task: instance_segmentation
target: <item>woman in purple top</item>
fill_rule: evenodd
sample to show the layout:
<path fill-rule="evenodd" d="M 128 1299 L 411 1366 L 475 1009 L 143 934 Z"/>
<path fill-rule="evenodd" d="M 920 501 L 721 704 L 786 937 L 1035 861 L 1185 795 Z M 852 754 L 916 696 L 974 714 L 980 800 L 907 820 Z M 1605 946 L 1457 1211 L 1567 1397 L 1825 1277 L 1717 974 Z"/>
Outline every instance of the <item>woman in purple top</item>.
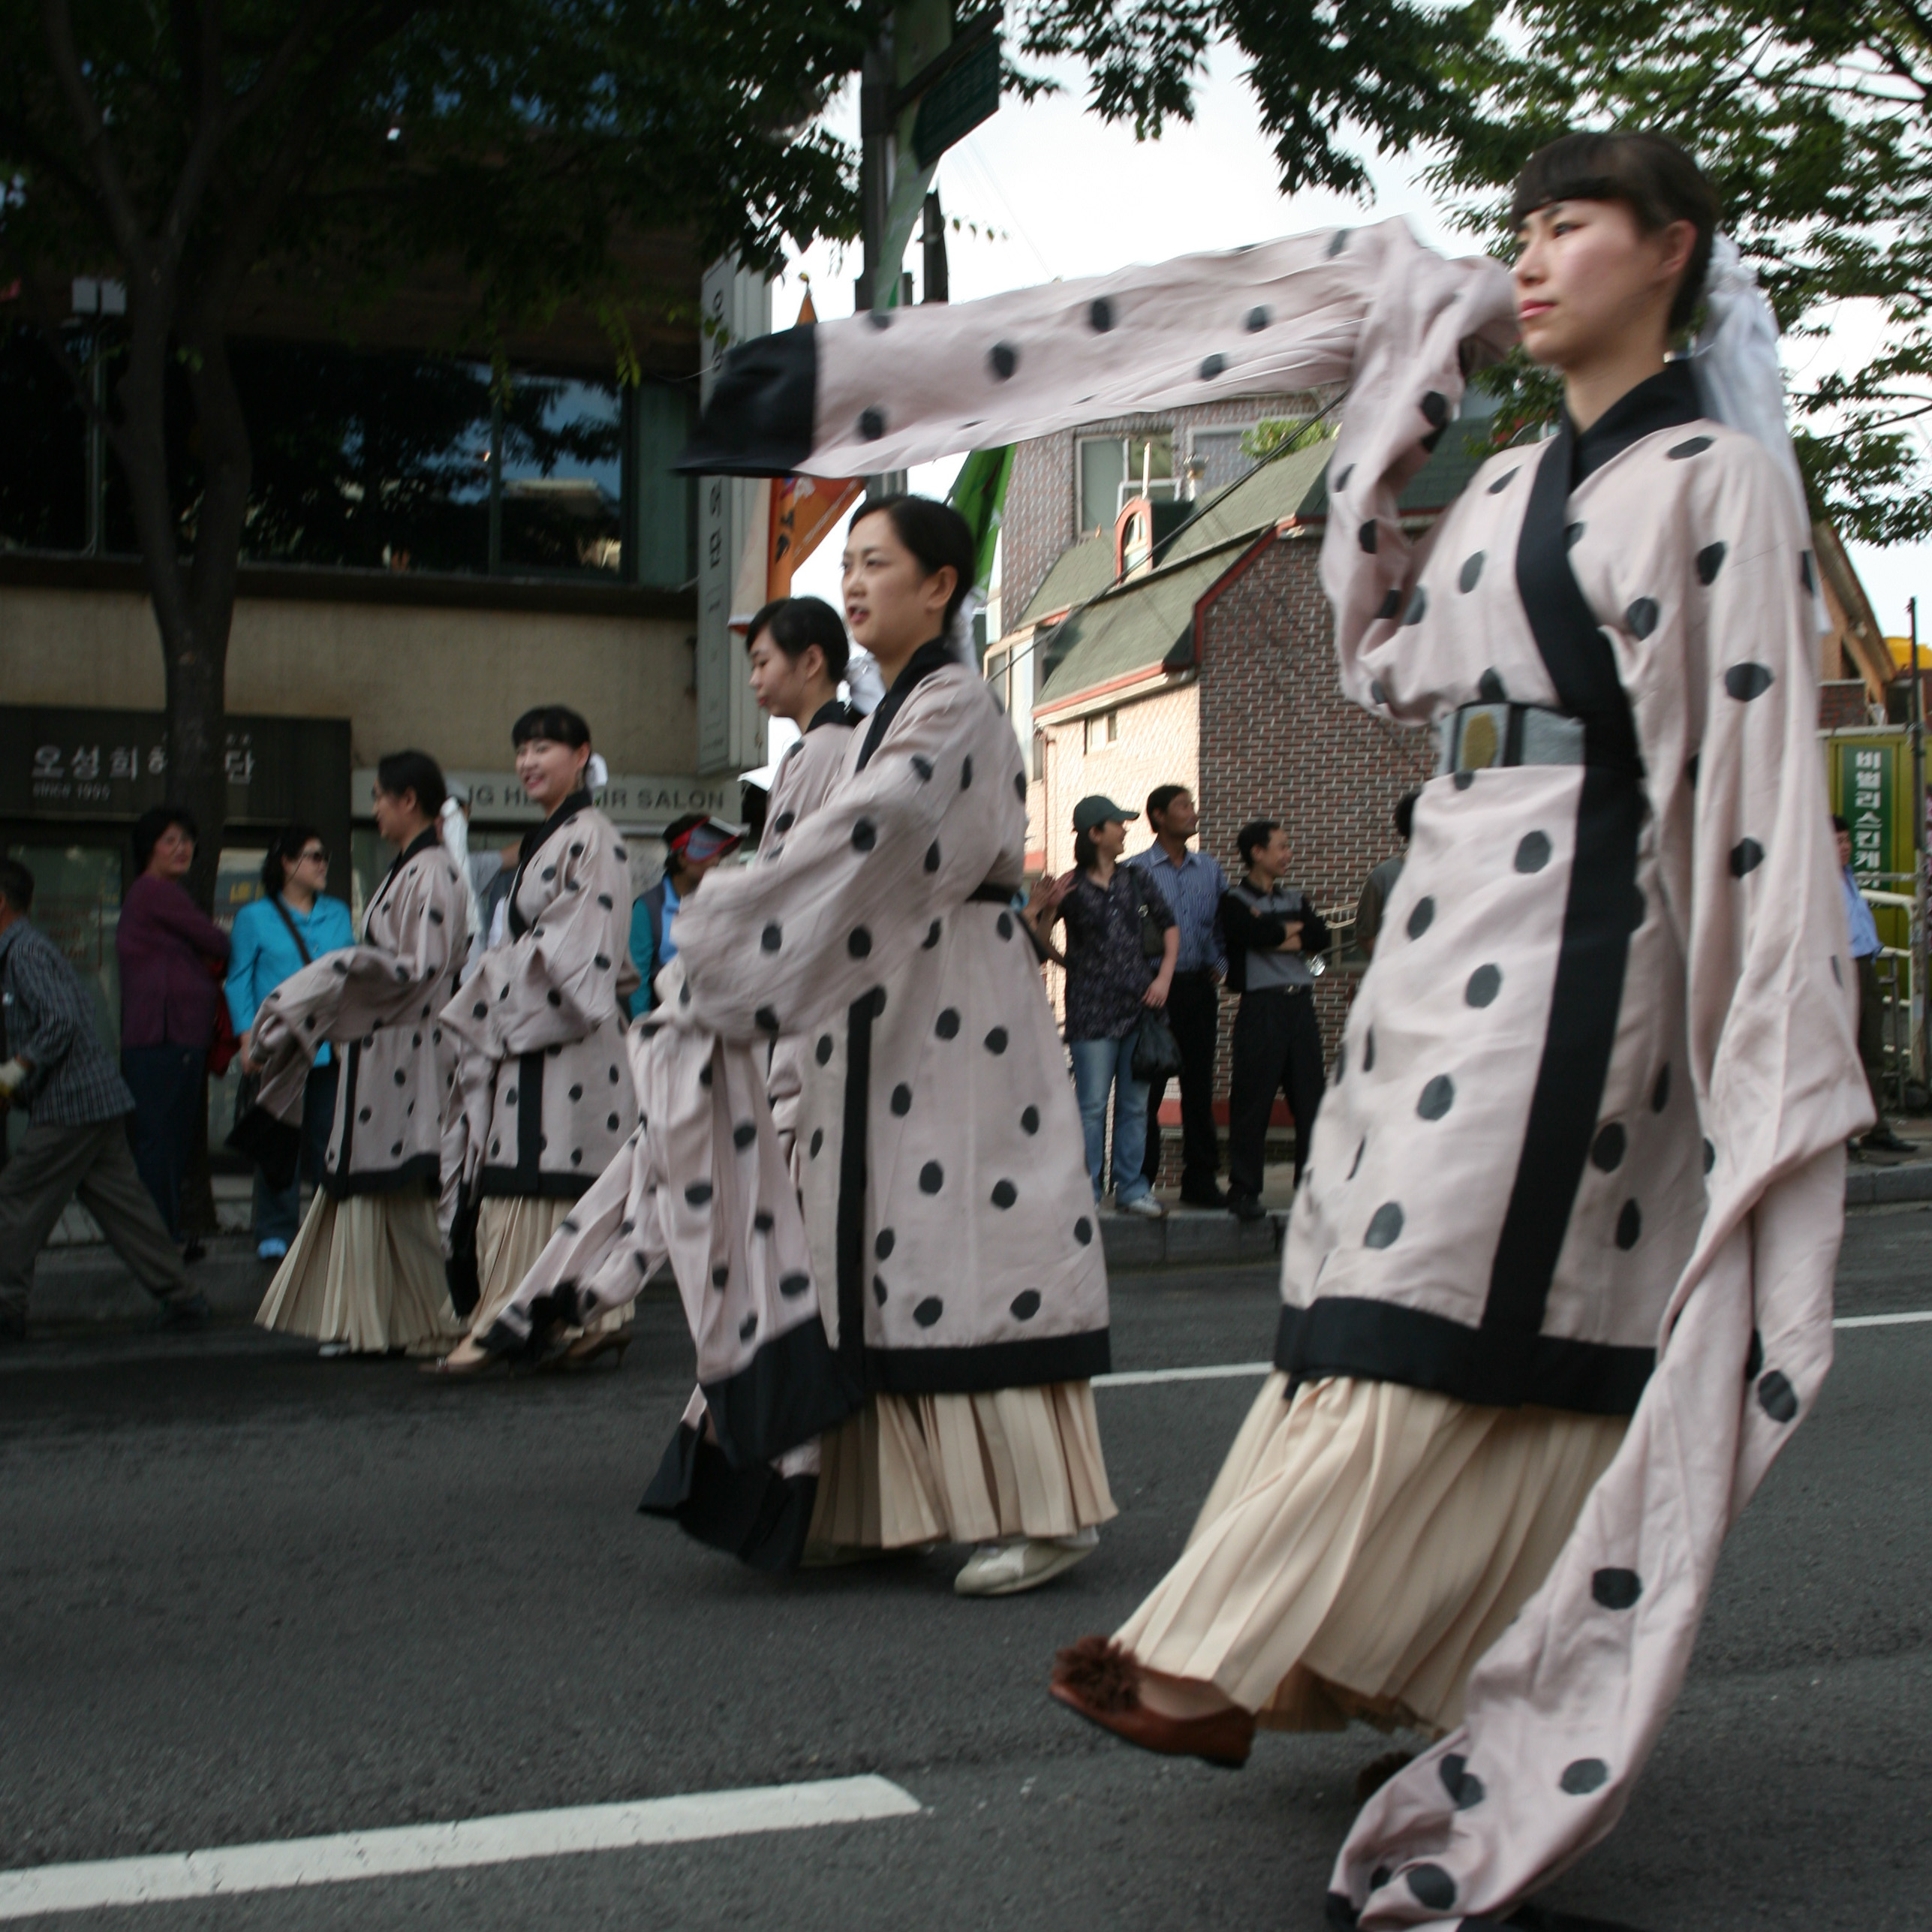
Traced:
<path fill-rule="evenodd" d="M 194 1139 L 195 1109 L 202 1103 L 206 1060 L 222 993 L 219 974 L 230 953 L 229 938 L 196 906 L 182 882 L 193 862 L 197 830 L 193 817 L 180 807 L 153 807 L 137 820 L 132 835 L 137 876 L 122 906 L 116 935 L 122 997 L 122 1072 L 136 1100 L 131 1129 L 136 1166 L 172 1236 L 179 1240 L 181 1178 Z"/>

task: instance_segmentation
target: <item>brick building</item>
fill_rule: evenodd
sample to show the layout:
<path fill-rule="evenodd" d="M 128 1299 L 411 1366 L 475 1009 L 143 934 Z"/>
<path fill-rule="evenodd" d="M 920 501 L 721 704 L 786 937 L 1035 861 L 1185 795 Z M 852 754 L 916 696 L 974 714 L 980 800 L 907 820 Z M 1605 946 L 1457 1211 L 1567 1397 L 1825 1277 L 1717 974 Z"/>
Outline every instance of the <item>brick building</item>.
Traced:
<path fill-rule="evenodd" d="M 1296 859 L 1291 880 L 1308 890 L 1332 924 L 1347 928 L 1368 871 L 1395 849 L 1390 812 L 1399 796 L 1427 781 L 1436 763 L 1433 734 L 1374 719 L 1342 695 L 1335 662 L 1332 615 L 1318 578 L 1329 443 L 1252 464 L 1228 424 L 1297 414 L 1314 399 L 1283 399 L 1219 409 L 1167 432 L 1179 477 L 1142 495 L 1134 468 L 1115 482 L 1094 450 L 1152 438 L 1148 418 L 1106 424 L 1021 446 L 1001 531 L 1001 611 L 1018 613 L 989 648 L 985 664 L 1030 754 L 1028 868 L 1060 872 L 1072 865 L 1073 803 L 1097 791 L 1136 811 L 1157 784 L 1187 785 L 1201 808 L 1200 846 L 1235 874 L 1235 833 L 1250 818 L 1274 817 L 1288 828 Z M 1833 632 L 1821 642 L 1822 726 L 1864 722 L 1882 701 L 1892 670 L 1841 546 L 1827 528 L 1818 543 Z M 1453 501 L 1486 453 L 1479 435 L 1448 436 L 1400 499 L 1406 527 L 1419 534 Z M 1344 957 L 1317 989 L 1317 1010 L 1332 1049 L 1355 982 Z M 1120 504 L 1111 527 L 1087 527 L 1110 484 Z M 1218 489 L 1204 453 L 1237 474 Z M 1131 828 L 1130 851 L 1148 842 L 1145 824 Z M 1225 1119 L 1226 1026 L 1218 1110 Z M 1178 1101 L 1169 1097 L 1162 1124 L 1178 1124 Z"/>

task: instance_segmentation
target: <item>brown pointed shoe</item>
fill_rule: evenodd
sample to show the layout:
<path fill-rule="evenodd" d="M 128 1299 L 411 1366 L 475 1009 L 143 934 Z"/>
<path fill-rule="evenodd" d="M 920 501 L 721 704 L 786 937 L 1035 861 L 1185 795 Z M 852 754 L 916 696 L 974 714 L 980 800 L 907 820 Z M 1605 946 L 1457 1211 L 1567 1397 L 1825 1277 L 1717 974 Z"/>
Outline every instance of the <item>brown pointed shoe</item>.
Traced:
<path fill-rule="evenodd" d="M 1198 1718 L 1175 1719 L 1148 1709 L 1139 1697 L 1140 1668 L 1130 1652 L 1097 1635 L 1058 1653 L 1049 1694 L 1083 1717 L 1140 1748 L 1166 1755 L 1193 1756 L 1222 1768 L 1239 1768 L 1250 1756 L 1256 1725 L 1252 1714 L 1235 1706 Z"/>

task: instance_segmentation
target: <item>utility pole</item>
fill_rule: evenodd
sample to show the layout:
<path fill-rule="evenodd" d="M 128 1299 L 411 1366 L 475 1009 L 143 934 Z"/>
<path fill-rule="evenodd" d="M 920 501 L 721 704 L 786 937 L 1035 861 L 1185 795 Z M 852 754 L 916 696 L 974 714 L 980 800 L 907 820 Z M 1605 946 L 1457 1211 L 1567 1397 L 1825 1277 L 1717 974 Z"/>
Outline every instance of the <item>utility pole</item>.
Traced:
<path fill-rule="evenodd" d="M 1910 1061 L 1914 1079 L 1922 1086 L 1932 1083 L 1927 1081 L 1927 909 L 1924 728 L 1924 704 L 1920 669 L 1915 596 L 1908 600 L 1912 696 L 1909 739 L 1912 772 L 1914 889 L 1911 943 Z"/>

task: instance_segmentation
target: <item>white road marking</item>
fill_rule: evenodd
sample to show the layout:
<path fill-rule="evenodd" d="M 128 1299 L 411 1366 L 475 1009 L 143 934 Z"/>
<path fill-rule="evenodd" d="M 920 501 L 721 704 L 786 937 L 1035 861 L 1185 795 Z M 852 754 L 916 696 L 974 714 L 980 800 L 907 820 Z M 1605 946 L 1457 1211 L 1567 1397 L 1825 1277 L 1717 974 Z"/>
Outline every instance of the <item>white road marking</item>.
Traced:
<path fill-rule="evenodd" d="M 1127 1387 L 1181 1382 L 1265 1376 L 1273 1370 L 1274 1364 L 1266 1362 L 1247 1362 L 1110 1374 L 1092 1377 L 1092 1386 L 1097 1388 Z M 1838 1318 L 1833 1322 L 1834 1329 L 1847 1329 L 1932 1323 L 1932 1311 Z"/>
<path fill-rule="evenodd" d="M 918 1813 L 919 1801 L 880 1776 L 860 1777 L 554 1810 L 164 1855 L 0 1871 L 0 1921 L 87 1909 L 286 1889 L 566 1855 L 880 1820 Z"/>
<path fill-rule="evenodd" d="M 1135 1386 L 1162 1383 L 1266 1375 L 1274 1365 L 1266 1362 L 1253 1362 L 1109 1374 L 1092 1377 L 1092 1386 L 1097 1388 Z"/>

